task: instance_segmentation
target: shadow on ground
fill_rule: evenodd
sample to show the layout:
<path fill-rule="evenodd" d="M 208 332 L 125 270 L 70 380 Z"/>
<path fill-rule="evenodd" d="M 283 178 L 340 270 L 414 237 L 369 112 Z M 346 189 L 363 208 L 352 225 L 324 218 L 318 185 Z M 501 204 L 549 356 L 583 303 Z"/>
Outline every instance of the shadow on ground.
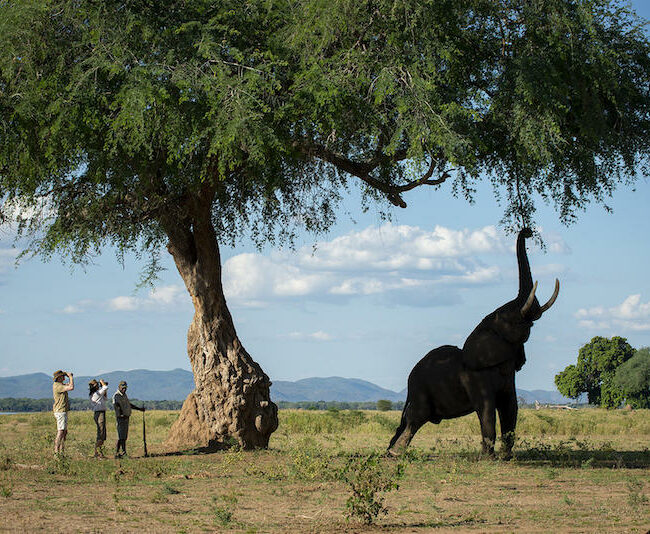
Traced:
<path fill-rule="evenodd" d="M 515 462 L 536 465 L 546 465 L 562 467 L 622 468 L 650 468 L 650 450 L 646 449 L 639 451 L 620 451 L 609 449 L 599 449 L 593 450 L 585 449 L 575 450 L 558 447 L 552 448 L 535 447 L 515 451 Z"/>
<path fill-rule="evenodd" d="M 158 457 L 181 456 L 185 456 L 209 454 L 226 451 L 231 449 L 237 445 L 227 444 L 229 443 L 218 443 L 212 445 L 181 450 L 179 451 L 169 451 L 149 454 L 148 457 Z"/>
<path fill-rule="evenodd" d="M 650 468 L 650 450 L 646 449 L 635 451 L 621 451 L 608 448 L 593 449 L 589 448 L 574 449 L 561 445 L 555 446 L 539 446 L 524 448 L 516 448 L 513 452 L 514 457 L 510 460 L 504 460 L 497 454 L 495 458 L 482 455 L 479 451 L 464 451 L 452 454 L 452 453 L 425 452 L 409 450 L 402 456 L 409 461 L 436 461 L 443 457 L 449 457 L 453 456 L 470 462 L 483 461 L 508 461 L 535 466 L 540 466 L 592 468 L 626 468 L 635 469 Z"/>

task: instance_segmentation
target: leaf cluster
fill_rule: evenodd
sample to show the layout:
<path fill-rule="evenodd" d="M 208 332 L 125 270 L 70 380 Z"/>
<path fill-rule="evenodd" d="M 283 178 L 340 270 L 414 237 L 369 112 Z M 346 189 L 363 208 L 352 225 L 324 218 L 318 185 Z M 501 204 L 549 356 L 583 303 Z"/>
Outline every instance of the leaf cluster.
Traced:
<path fill-rule="evenodd" d="M 614 381 L 616 386 L 620 388 L 625 396 L 625 401 L 635 408 L 650 408 L 650 347 L 645 347 L 637 350 L 634 356 L 618 367 L 615 374 Z"/>

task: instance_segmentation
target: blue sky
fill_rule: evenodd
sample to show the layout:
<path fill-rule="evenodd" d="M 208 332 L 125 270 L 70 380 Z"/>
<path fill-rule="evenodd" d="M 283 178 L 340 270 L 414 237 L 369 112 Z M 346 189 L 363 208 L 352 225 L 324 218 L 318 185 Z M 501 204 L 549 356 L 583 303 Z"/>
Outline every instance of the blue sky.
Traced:
<path fill-rule="evenodd" d="M 365 379 L 394 390 L 404 389 L 410 369 L 427 351 L 442 344 L 461 344 L 482 317 L 515 296 L 517 288 L 514 235 L 505 235 L 498 224 L 503 212 L 489 187 L 479 189 L 474 206 L 452 196 L 449 183 L 438 189 L 416 189 L 405 196 L 409 208 L 394 211 L 392 223 L 382 222 L 375 212 L 362 214 L 355 194 L 344 200 L 338 224 L 316 242 L 312 236 L 302 235 L 293 250 L 267 248 L 259 252 L 246 242 L 234 249 L 223 248 L 225 293 L 241 340 L 272 380 L 293 380 L 314 376 L 341 376 Z M 62 265 L 56 258 L 47 264 L 35 259 L 12 266 L 18 249 L 12 248 L 10 231 L 0 229 L 0 377 L 61 369 L 91 375 L 113 370 L 190 368 L 185 349 L 187 331 L 193 311 L 182 282 L 169 258 L 155 291 L 135 289 L 142 265 L 129 257 L 123 270 L 109 249 L 85 270 Z M 554 210 L 538 200 L 537 222 L 547 246 L 544 252 L 528 241 L 532 276 L 539 281 L 538 298 L 543 302 L 550 296 L 556 276 L 562 285 L 557 303 L 535 325 L 526 347 L 528 362 L 517 376 L 517 386 L 524 389 L 554 389 L 554 375 L 576 359 L 579 347 L 596 335 L 622 335 L 636 348 L 650 345 L 649 220 L 650 182 L 640 179 L 633 188 L 620 188 L 607 203 L 614 210 L 611 214 L 595 203 L 571 227 L 561 225 Z M 650 18 L 650 7 L 638 1 L 633 3 L 640 15 Z"/>

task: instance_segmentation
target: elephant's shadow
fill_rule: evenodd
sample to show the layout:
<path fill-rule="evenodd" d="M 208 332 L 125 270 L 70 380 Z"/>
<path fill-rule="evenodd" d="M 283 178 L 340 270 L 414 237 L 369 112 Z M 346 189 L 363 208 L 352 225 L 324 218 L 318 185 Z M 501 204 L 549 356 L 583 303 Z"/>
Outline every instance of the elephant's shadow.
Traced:
<path fill-rule="evenodd" d="M 556 467 L 605 468 L 650 468 L 650 451 L 646 448 L 639 450 L 621 450 L 596 448 L 592 449 L 587 448 L 571 449 L 560 447 L 543 447 L 522 448 L 514 451 L 514 457 L 517 462 L 532 465 L 542 465 Z"/>
<path fill-rule="evenodd" d="M 650 468 L 650 450 L 646 448 L 639 450 L 622 450 L 582 447 L 578 449 L 569 448 L 561 444 L 556 446 L 537 445 L 518 447 L 513 448 L 513 458 L 507 461 L 522 465 L 553 467 L 580 468 L 616 468 L 639 469 Z M 404 454 L 407 458 L 411 455 L 417 457 L 417 461 L 435 461 L 452 453 L 436 452 L 409 451 Z M 466 450 L 453 453 L 457 457 L 469 462 L 484 460 L 501 461 L 498 452 L 494 459 L 489 459 L 479 452 Z"/>

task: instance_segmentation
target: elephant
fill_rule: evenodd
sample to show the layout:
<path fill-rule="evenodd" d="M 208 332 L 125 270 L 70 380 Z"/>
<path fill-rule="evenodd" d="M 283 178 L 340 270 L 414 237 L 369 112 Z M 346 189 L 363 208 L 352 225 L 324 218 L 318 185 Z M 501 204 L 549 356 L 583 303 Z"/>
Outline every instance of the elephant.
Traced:
<path fill-rule="evenodd" d="M 408 378 L 408 391 L 399 426 L 388 447 L 389 455 L 398 455 L 406 448 L 419 428 L 428 421 L 438 425 L 441 420 L 455 418 L 476 412 L 480 421 L 483 454 L 494 457 L 496 412 L 500 419 L 504 458 L 511 459 L 518 409 L 514 375 L 525 363 L 524 343 L 528 340 L 533 323 L 553 305 L 559 293 L 559 281 L 555 279 L 555 288 L 550 300 L 541 306 L 536 297 L 537 282 L 533 283 L 524 240 L 532 236 L 532 231 L 526 227 L 518 233 L 516 246 L 519 276 L 519 291 L 516 298 L 503 305 L 485 317 L 466 339 L 463 348 L 447 345 L 433 349 L 415 365 Z"/>

